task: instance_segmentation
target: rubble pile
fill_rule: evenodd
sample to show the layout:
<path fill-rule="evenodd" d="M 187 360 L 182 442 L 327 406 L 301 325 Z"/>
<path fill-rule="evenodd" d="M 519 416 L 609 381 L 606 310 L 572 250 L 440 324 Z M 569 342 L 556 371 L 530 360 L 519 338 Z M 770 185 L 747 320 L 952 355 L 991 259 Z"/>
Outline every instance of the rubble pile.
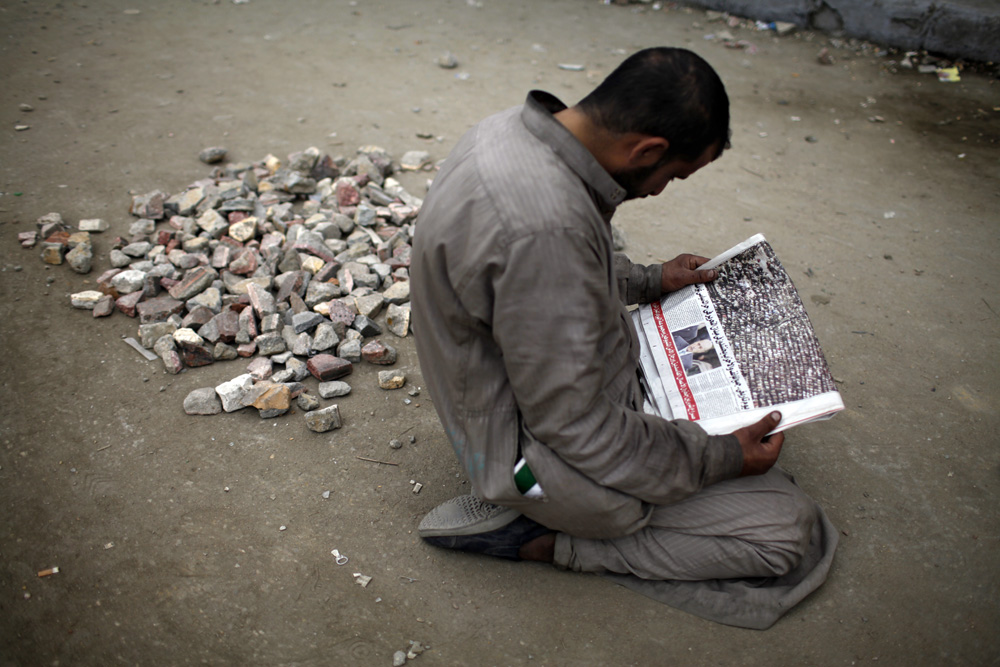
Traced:
<path fill-rule="evenodd" d="M 154 351 L 170 374 L 224 360 L 252 358 L 244 373 L 217 387 L 195 390 L 183 402 L 187 414 L 214 414 L 255 406 L 263 419 L 283 415 L 296 400 L 310 428 L 320 432 L 341 427 L 337 405 L 320 409 L 318 399 L 307 392 L 302 382 L 310 374 L 320 382 L 319 393 L 325 398 L 345 395 L 351 388 L 343 379 L 360 362 L 386 366 L 396 363 L 397 350 L 380 339 L 385 330 L 405 338 L 410 321 L 408 271 L 414 225 L 422 203 L 393 178 L 394 163 L 383 148 L 368 146 L 359 148 L 354 159 L 334 158 L 314 147 L 292 154 L 284 162 L 271 154 L 255 163 L 220 165 L 206 178 L 173 195 L 159 191 L 134 196 L 129 211 L 135 217 L 127 238 L 115 237 L 108 257 L 112 266 L 96 279 L 97 288 L 69 295 L 72 306 L 102 318 L 118 311 L 139 321 L 137 338 L 143 349 Z M 37 230 L 18 235 L 25 248 L 40 244 L 45 263 L 66 264 L 81 274 L 93 270 L 93 235 L 109 228 L 102 220 L 82 220 L 75 231 L 56 212 L 38 219 Z M 413 150 L 402 157 L 399 169 L 427 169 L 430 156 Z M 379 373 L 380 387 L 393 389 L 403 387 L 406 375 L 397 369 Z M 209 164 L 223 159 L 225 149 L 204 150 L 200 159 Z"/>

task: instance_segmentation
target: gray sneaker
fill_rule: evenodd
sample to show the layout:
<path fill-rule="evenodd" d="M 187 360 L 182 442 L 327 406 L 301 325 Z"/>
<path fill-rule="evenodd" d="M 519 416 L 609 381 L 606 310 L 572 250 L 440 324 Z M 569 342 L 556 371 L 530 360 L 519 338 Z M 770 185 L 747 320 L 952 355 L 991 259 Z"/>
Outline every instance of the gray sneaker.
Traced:
<path fill-rule="evenodd" d="M 444 503 L 428 513 L 418 527 L 418 533 L 425 542 L 434 546 L 495 556 L 520 561 L 519 552 L 521 545 L 553 531 L 521 515 L 518 511 L 484 502 L 473 496 L 469 495 L 455 498 Z"/>
<path fill-rule="evenodd" d="M 485 502 L 471 494 L 454 498 L 441 504 L 429 512 L 418 526 L 418 535 L 423 538 L 442 536 L 459 536 L 477 534 L 491 531 L 504 526 L 515 520 L 521 514 L 517 510 Z"/>

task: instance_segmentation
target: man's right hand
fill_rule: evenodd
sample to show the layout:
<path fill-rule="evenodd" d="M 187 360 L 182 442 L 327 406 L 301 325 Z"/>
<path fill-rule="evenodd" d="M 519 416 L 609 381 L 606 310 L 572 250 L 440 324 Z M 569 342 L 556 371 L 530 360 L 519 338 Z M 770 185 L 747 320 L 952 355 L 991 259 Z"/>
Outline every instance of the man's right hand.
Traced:
<path fill-rule="evenodd" d="M 784 440 L 784 433 L 777 433 L 764 437 L 777 426 L 780 421 L 781 416 L 779 412 L 772 412 L 756 423 L 732 432 L 740 442 L 743 455 L 743 464 L 740 476 L 759 475 L 765 473 L 775 464 L 779 456 Z"/>

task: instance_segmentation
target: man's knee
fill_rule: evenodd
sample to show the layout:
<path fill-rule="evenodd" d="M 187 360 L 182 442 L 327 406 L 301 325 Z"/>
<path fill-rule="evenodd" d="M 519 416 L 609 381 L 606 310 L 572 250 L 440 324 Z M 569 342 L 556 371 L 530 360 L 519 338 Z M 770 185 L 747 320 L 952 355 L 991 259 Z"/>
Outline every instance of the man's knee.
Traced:
<path fill-rule="evenodd" d="M 815 502 L 791 482 L 788 487 L 775 494 L 769 523 L 761 532 L 760 539 L 754 543 L 757 552 L 771 576 L 782 576 L 789 573 L 797 567 L 808 550 L 814 527 L 819 519 L 818 507 Z"/>

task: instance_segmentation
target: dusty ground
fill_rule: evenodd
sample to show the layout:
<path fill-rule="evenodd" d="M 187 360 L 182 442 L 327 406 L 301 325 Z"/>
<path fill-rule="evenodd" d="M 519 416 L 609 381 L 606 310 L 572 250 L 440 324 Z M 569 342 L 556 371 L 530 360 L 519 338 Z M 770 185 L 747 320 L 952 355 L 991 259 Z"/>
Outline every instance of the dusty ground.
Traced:
<path fill-rule="evenodd" d="M 703 39 L 715 29 L 700 11 L 641 12 L 588 0 L 481 0 L 370 1 L 130 2 L 115 0 L 55 3 L 0 0 L 0 192 L 0 339 L 3 347 L 0 458 L 0 665 L 216 664 L 386 665 L 412 639 L 431 646 L 416 665 L 718 664 L 723 665 L 998 664 L 998 606 L 998 400 L 1000 86 L 974 74 L 953 85 L 910 71 L 888 72 L 885 59 L 836 50 L 833 67 L 815 62 L 824 40 L 736 31 L 760 49 L 754 55 Z M 595 577 L 432 550 L 413 534 L 421 515 L 444 499 L 466 491 L 425 391 L 413 404 L 377 388 L 371 366 L 354 372 L 354 394 L 339 401 L 347 425 L 329 436 L 310 433 L 299 414 L 264 422 L 249 412 L 202 418 L 185 417 L 180 404 L 188 391 L 241 374 L 239 361 L 168 376 L 122 343 L 137 323 L 119 314 L 102 321 L 69 307 L 67 294 L 86 289 L 86 279 L 18 247 L 15 235 L 52 210 L 72 222 L 101 216 L 114 224 L 96 243 L 105 256 L 112 234 L 126 232 L 130 191 L 177 190 L 209 172 L 195 157 L 203 146 L 224 144 L 239 161 L 316 146 L 339 154 L 373 142 L 396 154 L 423 147 L 440 159 L 468 126 L 541 86 L 574 103 L 629 52 L 661 43 L 694 47 L 715 65 L 730 89 L 734 118 L 733 149 L 718 163 L 656 199 L 624 206 L 617 219 L 635 259 L 666 259 L 683 250 L 712 255 L 755 232 L 766 233 L 800 288 L 849 408 L 832 421 L 792 431 L 781 461 L 826 508 L 844 535 L 828 584 L 765 633 L 727 628 L 672 610 Z M 421 384 L 411 340 L 399 340 L 402 366 Z M 446 50 L 459 57 L 459 70 L 441 70 L 434 62 Z M 394 452 L 386 442 L 404 432 L 417 440 Z M 338 568 L 329 552 L 336 547 L 351 560 Z M 354 571 L 374 577 L 366 589 L 353 582 Z M 558 63 L 584 63 L 586 72 L 562 71 Z M 413 176 L 405 183 L 420 194 L 425 176 Z M 45 579 L 35 574 L 50 565 L 62 571 Z"/>

